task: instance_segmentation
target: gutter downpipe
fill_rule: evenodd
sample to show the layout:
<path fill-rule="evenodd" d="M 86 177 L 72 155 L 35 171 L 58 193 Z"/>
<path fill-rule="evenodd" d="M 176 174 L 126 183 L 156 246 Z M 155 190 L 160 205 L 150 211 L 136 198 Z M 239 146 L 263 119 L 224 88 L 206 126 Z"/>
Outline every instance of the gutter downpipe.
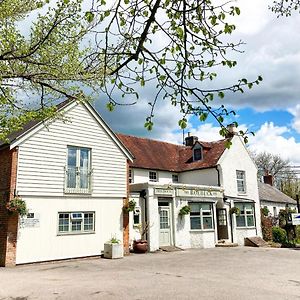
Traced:
<path fill-rule="evenodd" d="M 215 168 L 217 172 L 218 176 L 217 175 L 218 180 L 218 184 L 217 182 L 218 186 L 220 186 L 220 172 L 217 165 L 216 167 L 215 165 Z"/>

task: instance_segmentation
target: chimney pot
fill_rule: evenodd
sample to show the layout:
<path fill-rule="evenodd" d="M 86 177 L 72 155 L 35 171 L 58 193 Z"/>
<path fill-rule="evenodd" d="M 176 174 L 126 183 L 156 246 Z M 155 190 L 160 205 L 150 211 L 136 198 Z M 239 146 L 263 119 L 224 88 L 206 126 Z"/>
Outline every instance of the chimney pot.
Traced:
<path fill-rule="evenodd" d="M 185 138 L 185 145 L 188 146 L 192 147 L 198 140 L 198 137 L 196 136 L 187 135 L 189 136 Z"/>
<path fill-rule="evenodd" d="M 273 176 L 271 175 L 265 175 L 264 177 L 263 175 L 264 181 L 265 184 L 269 184 L 269 185 L 273 186 Z"/>

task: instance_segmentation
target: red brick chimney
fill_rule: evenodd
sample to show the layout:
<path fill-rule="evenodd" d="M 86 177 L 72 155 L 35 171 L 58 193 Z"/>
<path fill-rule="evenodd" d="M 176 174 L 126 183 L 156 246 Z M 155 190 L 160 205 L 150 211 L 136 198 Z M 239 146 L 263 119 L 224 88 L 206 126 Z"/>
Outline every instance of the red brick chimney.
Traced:
<path fill-rule="evenodd" d="M 271 175 L 265 175 L 263 176 L 264 182 L 265 184 L 269 184 L 269 185 L 273 186 L 273 176 Z"/>

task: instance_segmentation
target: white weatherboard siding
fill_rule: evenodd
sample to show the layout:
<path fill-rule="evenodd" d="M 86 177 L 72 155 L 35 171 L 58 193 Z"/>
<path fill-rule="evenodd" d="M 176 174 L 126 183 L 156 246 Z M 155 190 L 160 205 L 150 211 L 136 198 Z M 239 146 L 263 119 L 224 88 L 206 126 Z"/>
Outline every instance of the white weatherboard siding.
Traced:
<path fill-rule="evenodd" d="M 257 169 L 242 141 L 238 136 L 234 136 L 232 142 L 231 148 L 226 150 L 219 160 L 220 168 L 220 177 L 221 185 L 224 189 L 225 196 L 235 198 L 233 199 L 237 202 L 240 197 L 241 201 L 246 201 L 243 199 L 248 199 L 255 202 L 255 221 L 257 228 L 237 228 L 234 232 L 234 242 L 237 242 L 242 245 L 244 244 L 244 237 L 251 236 L 261 236 L 260 204 L 259 199 L 258 192 L 257 173 Z M 246 181 L 246 193 L 238 193 L 237 189 L 236 170 L 245 171 Z M 234 206 L 233 200 L 231 205 Z"/>
<path fill-rule="evenodd" d="M 122 224 L 122 199 L 103 199 L 97 198 L 93 199 L 73 198 L 64 199 L 56 198 L 42 198 L 22 197 L 26 202 L 30 212 L 34 213 L 39 219 L 39 226 L 32 228 L 19 228 L 18 235 L 16 264 L 18 264 L 41 261 L 98 255 L 103 251 L 104 243 L 114 236 L 122 241 L 123 235 Z M 73 212 L 75 211 L 91 211 L 95 212 L 95 233 L 71 234 L 58 235 L 58 212 Z"/>
<path fill-rule="evenodd" d="M 71 122 L 64 123 L 60 120 L 56 120 L 49 125 L 48 128 L 44 127 L 24 141 L 19 146 L 18 178 L 17 179 L 17 191 L 21 197 L 35 195 L 40 197 L 45 196 L 64 196 L 64 188 L 65 176 L 64 169 L 67 159 L 67 146 L 74 146 L 91 148 L 93 176 L 92 177 L 92 197 L 126 197 L 126 157 L 114 142 L 103 129 L 87 109 L 82 105 L 76 105 L 64 114 Z"/>

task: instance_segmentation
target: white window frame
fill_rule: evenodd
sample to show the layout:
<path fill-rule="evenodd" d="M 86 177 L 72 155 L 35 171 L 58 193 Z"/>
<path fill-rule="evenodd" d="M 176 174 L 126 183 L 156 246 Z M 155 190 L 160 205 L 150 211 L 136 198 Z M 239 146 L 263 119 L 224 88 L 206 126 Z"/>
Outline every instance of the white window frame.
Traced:
<path fill-rule="evenodd" d="M 179 175 L 177 174 L 172 174 L 172 183 L 178 183 L 179 181 Z M 177 178 L 175 181 L 174 178 Z"/>
<path fill-rule="evenodd" d="M 236 203 L 235 202 L 235 206 L 239 208 L 240 208 L 240 213 L 238 216 L 236 213 L 236 227 L 239 228 L 255 228 L 256 226 L 255 212 L 255 208 L 254 203 L 244 202 L 246 203 L 240 202 Z M 237 218 L 243 218 L 244 220 L 245 226 L 238 226 Z M 250 217 L 248 216 L 252 216 L 253 220 L 253 225 L 248 225 L 248 221 L 247 217 Z M 245 206 L 247 205 L 251 205 L 252 207 L 252 209 L 246 209 Z M 241 210 L 240 206 L 244 206 L 243 207 Z"/>
<path fill-rule="evenodd" d="M 65 172 L 65 187 L 64 192 L 66 193 L 83 194 L 90 194 L 91 192 L 92 178 L 91 158 L 92 156 L 91 149 L 86 147 L 68 146 L 67 147 L 67 154 Z M 87 188 L 81 188 L 80 185 L 80 178 L 81 174 L 80 159 L 81 150 L 88 150 L 88 167 L 86 171 L 87 173 Z M 75 187 L 70 187 L 69 184 L 69 168 L 68 163 L 69 149 L 73 149 L 76 151 L 75 182 Z"/>
<path fill-rule="evenodd" d="M 57 229 L 58 235 L 77 234 L 83 234 L 94 233 L 95 231 L 95 212 L 93 211 L 83 211 L 77 212 L 79 211 L 75 211 L 71 212 L 58 212 L 58 223 L 57 221 L 58 226 Z M 68 215 L 68 221 L 67 226 L 68 224 L 68 230 L 62 230 L 59 228 L 61 228 L 63 224 L 60 224 L 60 219 L 61 221 L 60 215 Z M 80 222 L 80 230 L 73 230 L 71 226 L 75 224 L 75 222 Z M 85 215 L 89 215 L 87 214 L 92 215 L 92 224 L 90 223 L 85 223 L 85 219 L 86 220 L 90 218 L 85 218 Z M 92 229 L 84 230 L 85 225 L 92 225 Z"/>
<path fill-rule="evenodd" d="M 134 183 L 134 179 L 133 174 L 134 176 L 134 171 L 130 168 L 128 172 L 129 173 L 128 176 L 128 182 L 130 183 Z"/>
<path fill-rule="evenodd" d="M 199 215 L 192 215 L 190 212 L 190 230 L 193 231 L 213 231 L 215 230 L 214 217 L 213 203 L 199 202 L 189 202 L 188 205 L 195 204 L 202 205 L 202 204 L 211 206 L 209 210 L 202 209 L 202 208 L 200 205 Z M 194 218 L 199 218 L 200 216 L 200 228 L 191 228 L 191 219 Z M 212 228 L 203 228 L 203 218 L 211 218 L 212 224 Z M 211 214 L 206 215 L 203 213 L 207 213 L 209 212 Z"/>
<path fill-rule="evenodd" d="M 237 190 L 238 194 L 246 194 L 247 189 L 246 186 L 246 172 L 243 170 L 236 170 L 236 176 Z M 241 183 L 243 187 L 243 189 L 240 189 L 240 187 L 239 183 Z M 241 179 L 239 175 L 242 175 L 242 177 Z"/>
<path fill-rule="evenodd" d="M 156 171 L 149 171 L 148 175 L 149 177 L 149 181 L 152 182 L 158 182 L 158 172 Z M 154 175 L 155 173 L 155 179 L 153 178 L 151 178 L 151 174 L 153 174 Z"/>

